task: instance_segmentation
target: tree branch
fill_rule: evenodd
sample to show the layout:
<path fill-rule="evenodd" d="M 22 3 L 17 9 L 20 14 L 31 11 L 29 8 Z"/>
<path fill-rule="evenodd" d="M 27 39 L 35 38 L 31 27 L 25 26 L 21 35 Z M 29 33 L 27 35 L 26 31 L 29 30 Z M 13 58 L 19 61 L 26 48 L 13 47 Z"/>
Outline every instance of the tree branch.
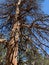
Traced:
<path fill-rule="evenodd" d="M 6 41 L 6 39 L 0 39 L 0 43 L 2 43 Z"/>

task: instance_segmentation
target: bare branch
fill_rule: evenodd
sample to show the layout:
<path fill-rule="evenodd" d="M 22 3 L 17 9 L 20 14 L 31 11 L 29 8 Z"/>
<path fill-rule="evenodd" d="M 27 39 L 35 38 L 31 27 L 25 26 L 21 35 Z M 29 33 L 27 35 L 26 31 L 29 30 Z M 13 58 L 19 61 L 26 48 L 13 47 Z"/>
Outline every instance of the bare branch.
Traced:
<path fill-rule="evenodd" d="M 0 43 L 2 43 L 6 41 L 6 39 L 0 39 Z"/>

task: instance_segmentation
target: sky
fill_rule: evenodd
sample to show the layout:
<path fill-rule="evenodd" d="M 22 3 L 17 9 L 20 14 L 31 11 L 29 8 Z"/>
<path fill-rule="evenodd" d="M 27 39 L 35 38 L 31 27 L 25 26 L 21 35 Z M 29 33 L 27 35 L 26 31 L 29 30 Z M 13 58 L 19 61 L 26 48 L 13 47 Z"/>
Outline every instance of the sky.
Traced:
<path fill-rule="evenodd" d="M 42 10 L 43 10 L 45 14 L 49 14 L 49 0 L 45 0 L 43 3 L 43 5 Z"/>
<path fill-rule="evenodd" d="M 44 13 L 49 15 L 49 0 L 46 0 L 43 2 L 42 9 L 44 12 Z M 49 49 L 47 48 L 44 49 L 47 51 L 48 55 L 49 53 Z"/>

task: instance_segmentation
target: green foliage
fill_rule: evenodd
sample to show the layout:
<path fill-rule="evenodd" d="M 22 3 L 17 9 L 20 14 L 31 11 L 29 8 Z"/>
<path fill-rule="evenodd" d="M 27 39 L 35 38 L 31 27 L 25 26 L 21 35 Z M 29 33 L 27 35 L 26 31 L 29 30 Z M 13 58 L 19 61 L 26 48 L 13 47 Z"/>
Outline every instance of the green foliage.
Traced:
<path fill-rule="evenodd" d="M 1 63 L 5 64 L 5 59 L 6 53 L 6 49 L 4 49 L 4 44 L 0 44 L 0 65 Z"/>

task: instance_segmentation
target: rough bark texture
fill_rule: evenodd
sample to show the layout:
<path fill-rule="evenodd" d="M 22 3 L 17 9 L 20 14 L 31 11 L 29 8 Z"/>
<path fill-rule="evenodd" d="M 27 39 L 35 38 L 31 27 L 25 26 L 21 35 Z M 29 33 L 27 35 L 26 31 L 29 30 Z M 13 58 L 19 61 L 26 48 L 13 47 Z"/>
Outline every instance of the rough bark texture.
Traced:
<path fill-rule="evenodd" d="M 6 65 L 17 65 L 17 60 L 18 48 L 18 43 L 14 43 L 14 39 L 12 38 L 9 43 L 10 43 L 7 48 L 7 52 L 6 61 L 7 59 Z"/>
<path fill-rule="evenodd" d="M 15 21 L 16 21 L 13 26 L 12 31 L 12 37 L 10 41 L 8 42 L 7 51 L 6 62 L 7 60 L 6 65 L 17 65 L 18 62 L 17 61 L 18 49 L 18 44 L 20 32 L 20 24 L 18 20 L 17 22 L 17 18 L 19 14 L 19 7 L 21 0 L 19 0 L 17 4 L 16 5 L 16 10 Z"/>
<path fill-rule="evenodd" d="M 7 60 L 6 65 L 17 65 L 17 54 L 18 54 L 18 40 L 19 40 L 19 30 L 20 30 L 20 25 L 19 25 L 19 22 L 15 23 L 14 26 L 12 30 L 14 34 L 12 35 L 13 37 L 11 38 L 11 40 L 8 42 L 8 46 L 7 46 L 7 56 L 6 56 L 6 60 Z M 16 30 L 16 33 L 15 33 L 15 30 Z M 14 36 L 13 35 L 14 35 Z"/>

